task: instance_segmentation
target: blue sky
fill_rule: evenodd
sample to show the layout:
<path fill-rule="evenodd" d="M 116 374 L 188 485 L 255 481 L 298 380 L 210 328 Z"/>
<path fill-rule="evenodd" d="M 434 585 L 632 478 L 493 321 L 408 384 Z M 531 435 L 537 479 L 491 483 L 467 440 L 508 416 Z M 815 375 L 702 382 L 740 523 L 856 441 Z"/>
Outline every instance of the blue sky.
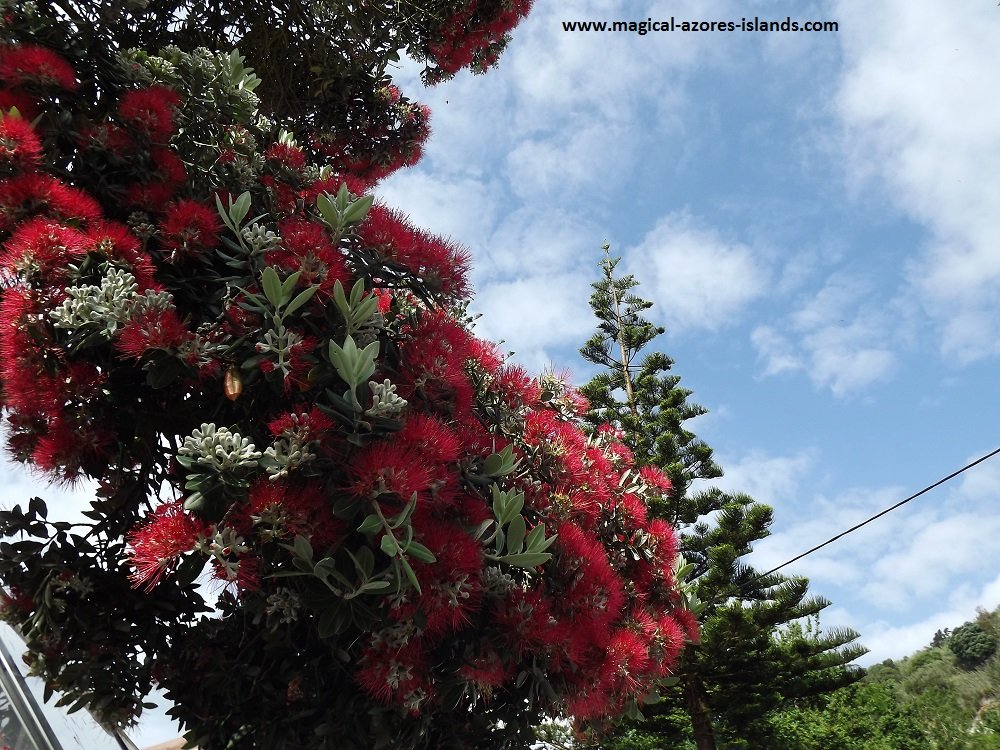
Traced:
<path fill-rule="evenodd" d="M 532 370 L 553 366 L 582 382 L 591 374 L 576 352 L 595 326 L 586 302 L 605 240 L 642 283 L 639 293 L 656 302 L 651 314 L 669 330 L 659 341 L 694 398 L 711 411 L 689 426 L 715 449 L 727 476 L 717 482 L 775 507 L 774 535 L 759 544 L 752 561 L 762 569 L 778 564 L 1000 445 L 997 378 L 1000 332 L 1000 9 L 993 0 L 903 0 L 614 2 L 538 2 L 495 70 L 423 90 L 415 64 L 405 62 L 396 76 L 405 93 L 432 106 L 434 129 L 421 164 L 386 181 L 378 194 L 427 229 L 454 237 L 473 251 L 480 334 L 501 340 Z M 811 578 L 813 592 L 833 600 L 821 624 L 853 626 L 871 651 L 864 664 L 905 655 L 926 644 L 937 628 L 954 627 L 1000 602 L 1000 456 L 788 569 Z M 696 20 L 783 19 L 838 21 L 834 33 L 564 33 L 563 20 L 636 20 L 671 17 Z M 12 467 L 0 476 L 7 503 L 40 489 Z M 171 734 L 153 721 L 145 736 L 151 742 Z M 80 500 L 66 499 L 67 513 L 80 509 Z"/>

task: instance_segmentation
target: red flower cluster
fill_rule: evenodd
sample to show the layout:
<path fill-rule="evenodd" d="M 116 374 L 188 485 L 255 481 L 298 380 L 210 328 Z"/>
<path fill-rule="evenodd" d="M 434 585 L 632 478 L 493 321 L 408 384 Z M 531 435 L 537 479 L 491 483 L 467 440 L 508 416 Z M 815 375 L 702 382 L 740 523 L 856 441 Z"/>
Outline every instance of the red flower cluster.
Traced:
<path fill-rule="evenodd" d="M 530 10 L 534 0 L 515 0 L 511 2 L 494 3 L 483 0 L 471 0 L 465 7 L 458 10 L 440 28 L 437 39 L 428 45 L 428 54 L 447 76 L 453 75 L 463 68 L 471 66 L 479 72 L 483 72 L 494 64 L 506 41 L 506 36 Z"/>
<path fill-rule="evenodd" d="M 78 86 L 75 71 L 62 57 L 50 49 L 34 45 L 9 46 L 0 50 L 0 80 L 6 87 L 15 88 L 35 86 L 60 88 L 73 92 Z"/>
<path fill-rule="evenodd" d="M 174 132 L 175 128 L 173 116 L 174 110 L 180 103 L 180 98 L 177 93 L 163 86 L 154 86 L 144 89 L 129 91 L 122 97 L 118 107 L 118 113 L 126 128 L 136 129 L 153 143 L 165 143 Z"/>
<path fill-rule="evenodd" d="M 145 518 L 135 495 L 121 495 L 132 586 L 167 601 L 187 585 L 171 572 L 201 565 L 228 587 L 224 600 L 246 629 L 269 628 L 268 649 L 292 641 L 302 663 L 325 664 L 332 650 L 347 657 L 329 668 L 360 686 L 351 705 L 388 704 L 396 716 L 475 710 L 481 701 L 522 702 L 523 674 L 537 681 L 531 709 L 589 719 L 620 711 L 671 671 L 685 638 L 697 636 L 692 615 L 681 610 L 673 570 L 678 546 L 672 528 L 648 517 L 647 502 L 670 490 L 666 475 L 654 469 L 635 470 L 632 455 L 611 430 L 583 431 L 586 400 L 556 376 L 535 377 L 504 361 L 496 345 L 476 338 L 455 311 L 468 295 L 468 252 L 451 242 L 416 229 L 399 213 L 376 203 L 364 218 L 356 195 L 337 194 L 343 182 L 352 191 L 381 172 L 342 153 L 330 159 L 349 176 L 332 178 L 287 139 L 258 145 L 239 139 L 194 158 L 174 126 L 179 94 L 157 86 L 125 94 L 111 114 L 79 113 L 88 128 L 67 158 L 96 169 L 98 199 L 46 173 L 37 133 L 16 117 L 0 120 L 0 158 L 10 174 L 0 181 L 0 274 L 8 283 L 0 304 L 0 370 L 13 454 L 57 476 L 123 477 L 155 465 L 175 497 Z M 448 66 L 490 50 L 529 6 L 522 1 L 505 10 L 471 2 L 446 36 L 455 43 L 441 55 Z M 170 631 L 181 652 L 204 649 L 207 625 L 191 621 Z M 212 169 L 191 180 L 179 156 Z M 76 163 L 66 173 L 85 181 L 91 173 Z"/>

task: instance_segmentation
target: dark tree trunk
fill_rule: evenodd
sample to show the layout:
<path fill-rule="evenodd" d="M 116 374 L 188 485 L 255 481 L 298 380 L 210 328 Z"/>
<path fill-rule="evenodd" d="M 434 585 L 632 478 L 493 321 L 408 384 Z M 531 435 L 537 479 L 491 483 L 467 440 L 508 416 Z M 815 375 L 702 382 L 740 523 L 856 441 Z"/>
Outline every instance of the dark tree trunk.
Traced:
<path fill-rule="evenodd" d="M 688 674 L 685 679 L 685 689 L 686 709 L 692 723 L 693 734 L 695 743 L 698 750 L 716 750 L 716 741 L 705 687 L 698 674 Z"/>

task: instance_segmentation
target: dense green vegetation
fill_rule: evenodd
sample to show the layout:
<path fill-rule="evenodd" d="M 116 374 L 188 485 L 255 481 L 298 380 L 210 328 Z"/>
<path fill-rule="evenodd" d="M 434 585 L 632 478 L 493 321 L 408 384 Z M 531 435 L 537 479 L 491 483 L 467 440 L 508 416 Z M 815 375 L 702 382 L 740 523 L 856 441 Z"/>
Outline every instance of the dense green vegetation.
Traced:
<path fill-rule="evenodd" d="M 887 660 L 870 668 L 863 681 L 823 697 L 789 707 L 771 717 L 777 735 L 776 750 L 1000 750 L 1000 657 L 997 653 L 997 643 L 1000 638 L 1000 606 L 992 612 L 980 611 L 976 619 L 952 631 L 937 632 L 931 645 L 900 661 Z"/>

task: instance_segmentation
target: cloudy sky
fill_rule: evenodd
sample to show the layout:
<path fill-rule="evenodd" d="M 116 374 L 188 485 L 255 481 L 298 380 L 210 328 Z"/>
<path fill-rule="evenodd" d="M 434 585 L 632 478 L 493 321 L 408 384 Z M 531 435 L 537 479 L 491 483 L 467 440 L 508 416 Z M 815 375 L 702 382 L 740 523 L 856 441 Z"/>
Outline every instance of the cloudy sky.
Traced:
<path fill-rule="evenodd" d="M 537 9 L 518 29 L 497 70 L 423 90 L 414 64 L 402 65 L 397 80 L 408 95 L 432 106 L 434 130 L 422 163 L 383 184 L 380 196 L 428 229 L 457 238 L 473 251 L 480 334 L 503 340 L 519 361 L 536 370 L 553 365 L 581 382 L 591 374 L 576 352 L 595 326 L 586 303 L 604 242 L 610 242 L 668 332 L 659 342 L 697 401 L 711 410 L 689 426 L 712 446 L 727 475 L 718 483 L 775 506 L 773 536 L 757 545 L 754 564 L 775 566 L 999 446 L 1000 281 L 1000 14 L 995 0 L 833 0 L 829 2 L 537 0 Z M 788 569 L 811 578 L 813 592 L 833 600 L 821 624 L 852 626 L 871 651 L 862 664 L 903 656 L 928 643 L 936 629 L 961 625 L 977 608 L 1000 605 L 1000 456 Z M 834 20 L 837 32 L 584 33 L 563 31 L 562 21 L 666 19 L 685 20 Z M 3 475 L 3 493 L 12 500 L 33 492 L 31 480 L 9 468 Z"/>

